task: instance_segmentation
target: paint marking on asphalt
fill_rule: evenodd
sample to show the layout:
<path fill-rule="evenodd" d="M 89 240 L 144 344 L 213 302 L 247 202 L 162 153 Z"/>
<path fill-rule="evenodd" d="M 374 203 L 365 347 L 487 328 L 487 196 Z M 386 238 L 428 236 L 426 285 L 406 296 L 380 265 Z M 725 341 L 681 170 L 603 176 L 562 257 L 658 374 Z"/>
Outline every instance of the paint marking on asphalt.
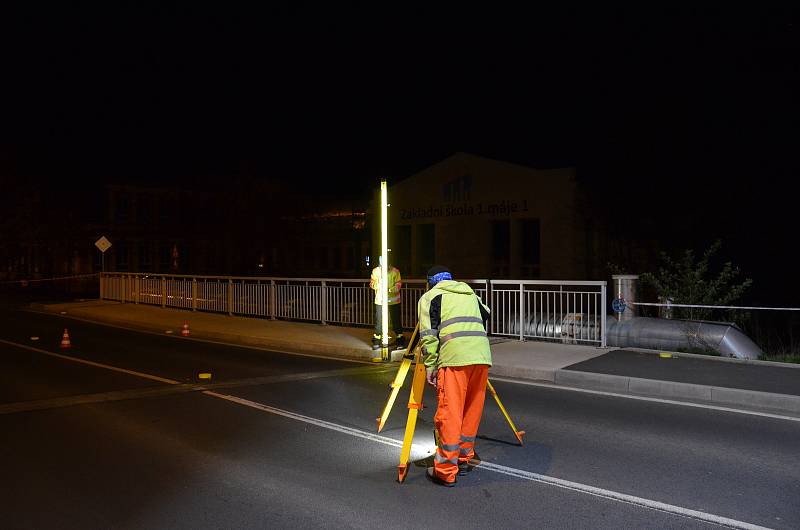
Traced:
<path fill-rule="evenodd" d="M 551 383 L 544 383 L 519 380 L 501 377 L 492 376 L 490 379 L 494 381 L 501 381 L 516 384 L 568 391 L 584 393 L 629 399 L 698 408 L 758 416 L 789 421 L 800 422 L 800 417 L 789 416 L 771 413 L 706 404 L 635 395 L 618 393 L 573 387 L 562 386 Z"/>
<path fill-rule="evenodd" d="M 748 523 L 711 514 L 583 484 L 483 461 L 477 469 L 481 469 L 595 496 L 611 500 L 732 528 L 753 530 L 766 528 Z M 206 389 L 203 394 L 273 414 L 278 415 L 370 441 L 398 448 L 402 447 L 402 442 L 391 438 L 277 408 L 234 396 L 223 394 Z M 180 382 L 143 373 L 94 362 L 79 358 L 63 355 L 0 339 L 2 343 L 70 361 L 124 373 L 179 386 Z M 425 454 L 425 449 L 416 444 L 411 449 L 418 453 Z"/>
<path fill-rule="evenodd" d="M 477 468 L 531 481 L 536 482 L 658 511 L 737 529 L 757 530 L 767 528 L 748 523 L 711 514 L 583 484 L 483 461 Z M 277 408 L 234 396 L 223 394 L 206 389 L 203 394 L 266 412 L 371 441 L 398 448 L 402 447 L 402 442 L 391 438 Z M 0 339 L 0 343 L 9 345 L 70 361 L 128 374 L 173 385 L 181 385 L 180 382 L 143 373 L 94 362 L 79 358 L 64 355 Z M 415 452 L 425 454 L 425 449 L 417 445 L 411 447 Z M 589 391 L 596 394 L 615 395 L 611 393 Z M 669 400 L 646 399 L 651 400 L 669 402 Z M 737 412 L 749 412 L 732 409 Z"/>
<path fill-rule="evenodd" d="M 132 375 L 139 377 L 164 383 L 176 385 L 181 383 L 177 381 L 148 374 L 95 362 L 80 358 L 64 355 L 33 347 L 1 339 L 0 340 L 1 343 L 28 350 L 61 359 L 96 367 Z"/>
<path fill-rule="evenodd" d="M 337 369 L 333 370 L 265 376 L 213 383 L 189 384 L 145 373 L 56 353 L 14 342 L 0 339 L 0 343 L 69 361 L 118 372 L 172 385 L 167 388 L 136 389 L 69 396 L 48 399 L 0 404 L 0 414 L 7 414 L 64 407 L 83 404 L 98 403 L 150 397 L 154 397 L 220 388 L 237 388 L 257 385 L 310 380 L 320 378 L 386 372 L 392 370 L 389 366 L 374 367 L 374 366 Z"/>
<path fill-rule="evenodd" d="M 484 460 L 476 469 L 494 472 L 522 479 L 624 503 L 735 529 L 762 530 L 767 528 L 741 521 L 648 499 L 531 472 L 491 463 Z M 281 416 L 370 441 L 398 448 L 402 447 L 402 442 L 388 437 L 292 412 L 242 398 L 205 390 L 204 394 L 269 413 Z M 425 454 L 424 449 L 417 445 L 411 447 L 415 452 Z"/>
<path fill-rule="evenodd" d="M 67 396 L 46 399 L 0 404 L 0 415 L 51 409 L 80 405 L 157 397 L 180 394 L 200 390 L 200 388 L 193 388 L 197 385 L 186 384 L 150 387 L 142 389 L 136 389 Z M 208 388 L 204 386 L 202 389 Z"/>
<path fill-rule="evenodd" d="M 77 405 L 159 397 L 216 389 L 242 388 L 242 387 L 290 382 L 305 381 L 322 378 L 387 372 L 391 370 L 387 367 L 376 368 L 372 367 L 357 367 L 335 370 L 276 375 L 226 381 L 215 383 L 187 383 L 154 387 L 68 396 L 38 400 L 0 404 L 0 415 L 67 407 Z"/>

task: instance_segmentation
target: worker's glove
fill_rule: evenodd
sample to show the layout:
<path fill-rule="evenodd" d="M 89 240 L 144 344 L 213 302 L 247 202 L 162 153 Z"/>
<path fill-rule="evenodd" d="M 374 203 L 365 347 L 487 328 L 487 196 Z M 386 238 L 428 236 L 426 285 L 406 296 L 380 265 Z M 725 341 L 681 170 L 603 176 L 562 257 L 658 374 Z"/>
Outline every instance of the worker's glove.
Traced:
<path fill-rule="evenodd" d="M 426 377 L 427 383 L 434 387 L 438 386 L 437 385 L 437 375 L 438 371 L 433 368 L 426 368 Z"/>

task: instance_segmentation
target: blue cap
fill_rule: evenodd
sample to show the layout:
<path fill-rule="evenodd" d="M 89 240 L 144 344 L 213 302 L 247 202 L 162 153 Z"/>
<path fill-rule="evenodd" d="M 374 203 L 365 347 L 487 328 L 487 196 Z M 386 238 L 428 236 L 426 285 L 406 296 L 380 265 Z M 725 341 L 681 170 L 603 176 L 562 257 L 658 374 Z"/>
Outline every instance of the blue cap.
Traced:
<path fill-rule="evenodd" d="M 445 267 L 436 265 L 430 268 L 427 274 L 427 278 L 429 286 L 432 287 L 441 281 L 446 280 L 452 280 L 452 276 L 450 271 Z"/>

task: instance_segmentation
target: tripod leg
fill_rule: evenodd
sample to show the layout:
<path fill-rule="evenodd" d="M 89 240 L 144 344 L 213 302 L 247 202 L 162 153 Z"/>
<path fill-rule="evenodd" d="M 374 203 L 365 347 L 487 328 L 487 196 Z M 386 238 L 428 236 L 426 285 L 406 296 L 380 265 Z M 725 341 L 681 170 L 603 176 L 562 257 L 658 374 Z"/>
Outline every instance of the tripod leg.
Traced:
<path fill-rule="evenodd" d="M 410 367 L 412 363 L 411 359 L 404 358 L 394 380 L 390 385 L 392 389 L 390 393 L 382 413 L 380 417 L 377 418 L 377 432 L 381 432 L 387 420 L 397 396 L 405 380 Z"/>
<path fill-rule="evenodd" d="M 409 411 L 400 458 L 400 462 L 398 466 L 398 482 L 402 483 L 407 475 L 411 448 L 418 413 L 423 405 L 422 401 L 426 382 L 426 369 L 418 350 L 415 356 L 416 363 L 408 405 Z"/>
<path fill-rule="evenodd" d="M 387 420 L 400 389 L 404 382 L 409 369 L 411 365 L 411 356 L 406 354 L 403 359 L 394 380 L 390 385 L 391 391 L 380 417 L 376 418 L 377 424 L 377 432 L 381 432 Z M 408 344 L 408 352 L 413 351 L 417 337 L 419 323 L 417 323 L 410 340 Z"/>
<path fill-rule="evenodd" d="M 513 422 L 499 398 L 499 397 L 491 383 L 487 379 L 487 390 L 489 390 L 511 428 L 520 445 L 524 445 L 523 438 L 525 431 L 521 431 L 517 429 Z"/>

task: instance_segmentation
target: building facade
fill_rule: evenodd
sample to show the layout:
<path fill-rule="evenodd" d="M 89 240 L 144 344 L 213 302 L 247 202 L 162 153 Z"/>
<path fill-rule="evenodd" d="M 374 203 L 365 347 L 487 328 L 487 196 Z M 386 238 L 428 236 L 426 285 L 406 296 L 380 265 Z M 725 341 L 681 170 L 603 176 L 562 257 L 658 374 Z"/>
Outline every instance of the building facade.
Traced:
<path fill-rule="evenodd" d="M 579 206 L 581 202 L 573 168 L 540 170 L 463 153 L 458 153 L 389 187 L 390 259 L 407 275 L 420 278 L 433 263 L 447 265 L 458 276 L 464 278 L 565 279 L 585 279 L 593 273 L 593 266 L 587 260 L 597 242 L 596 233 Z"/>

